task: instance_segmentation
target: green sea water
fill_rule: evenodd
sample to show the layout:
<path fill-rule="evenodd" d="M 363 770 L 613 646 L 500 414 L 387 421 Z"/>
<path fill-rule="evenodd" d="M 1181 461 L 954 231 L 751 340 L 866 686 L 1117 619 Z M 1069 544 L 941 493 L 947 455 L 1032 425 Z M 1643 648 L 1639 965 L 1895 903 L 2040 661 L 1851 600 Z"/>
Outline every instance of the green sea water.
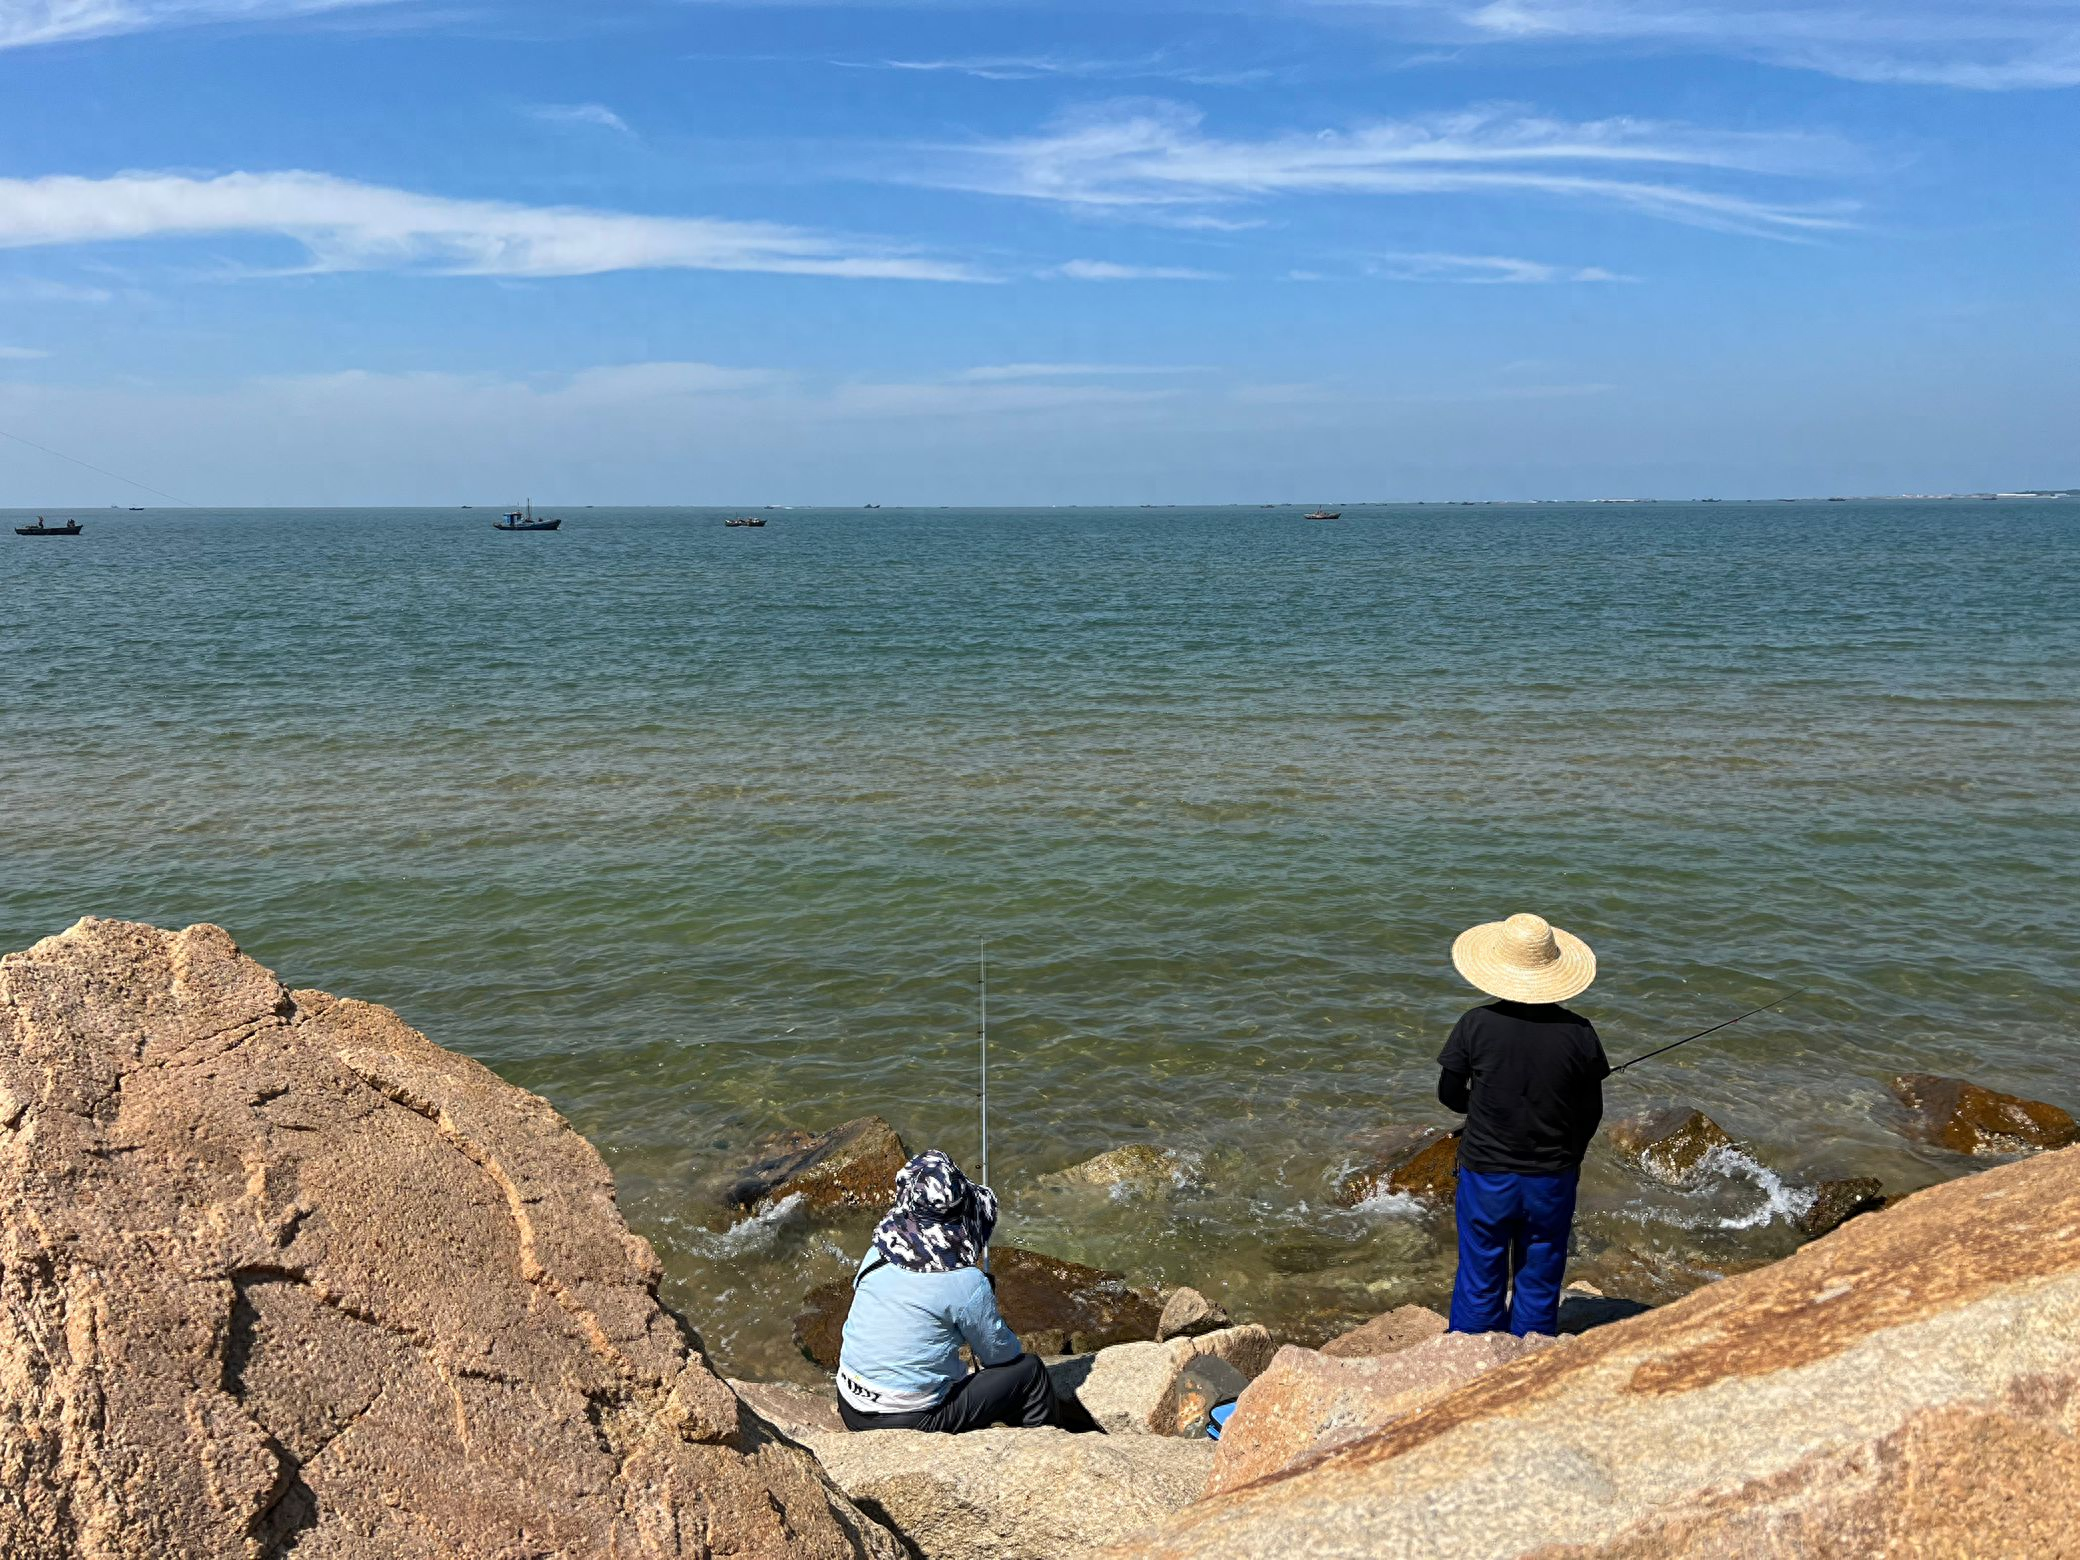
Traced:
<path fill-rule="evenodd" d="M 845 1270 L 864 1228 L 779 1217 L 717 1232 L 703 1186 L 763 1131 L 881 1112 L 910 1140 L 974 1158 L 976 949 L 991 942 L 993 1165 L 1011 1239 L 1158 1282 L 1197 1282 L 1243 1315 L 1325 1322 L 1444 1292 L 1450 1231 L 1411 1206 L 1333 1207 L 1331 1183 L 1378 1126 L 1440 1120 L 1432 1058 L 1468 993 L 1445 956 L 1463 925 L 1533 908 L 1595 944 L 1603 975 L 1579 1005 L 1626 1056 L 1764 1001 L 1784 983 L 1810 994 L 1611 1083 L 1611 1112 L 1670 1099 L 1702 1106 L 1746 1144 L 1698 1189 L 1650 1187 L 1599 1145 L 1586 1174 L 1577 1270 L 1667 1291 L 1788 1248 L 1802 1181 L 1868 1172 L 1903 1190 L 1969 1167 L 1900 1136 L 1885 1080 L 1900 1069 L 1940 1070 L 2079 1106 L 2080 888 L 2080 501 L 1347 508 L 1334 525 L 1289 510 L 782 511 L 760 532 L 723 529 L 720 511 L 575 509 L 558 534 L 497 535 L 490 510 L 85 513 L 79 540 L 0 539 L 0 946 L 21 947 L 87 913 L 223 925 L 288 981 L 377 1001 L 555 1103 L 613 1164 L 628 1217 L 665 1258 L 669 1293 L 732 1372 L 796 1369 L 787 1323 L 804 1288 Z M 1159 1201 L 1043 1197 L 1035 1178 L 1120 1142 L 1161 1142 L 1197 1155 L 1204 1184 Z"/>

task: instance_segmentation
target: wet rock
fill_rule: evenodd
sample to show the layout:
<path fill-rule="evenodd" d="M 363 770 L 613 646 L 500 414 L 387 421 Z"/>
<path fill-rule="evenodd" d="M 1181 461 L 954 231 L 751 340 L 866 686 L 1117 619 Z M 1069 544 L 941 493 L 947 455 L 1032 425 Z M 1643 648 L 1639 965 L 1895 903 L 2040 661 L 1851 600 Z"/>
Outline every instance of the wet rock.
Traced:
<path fill-rule="evenodd" d="M 1447 1319 L 1435 1311 L 1419 1305 L 1405 1305 L 1382 1314 L 1356 1328 L 1341 1334 L 1324 1344 L 1319 1352 L 1333 1358 L 1366 1358 L 1396 1353 L 1444 1333 L 1447 1327 Z"/>
<path fill-rule="evenodd" d="M 1154 1337 L 1162 1309 L 1150 1293 L 1128 1286 L 1123 1275 L 1012 1247 L 992 1247 L 991 1264 L 1000 1312 L 1030 1352 L 1046 1355 L 1077 1353 Z M 844 1320 L 850 1308 L 852 1291 L 850 1278 L 812 1289 L 794 1323 L 795 1343 L 807 1357 L 827 1369 L 836 1369 Z"/>
<path fill-rule="evenodd" d="M 1294 1460 L 1354 1440 L 1443 1397 L 1481 1373 L 1553 1344 L 1552 1338 L 1487 1334 L 1439 1334 L 1390 1355 L 1346 1359 L 1292 1347 L 1282 1348 L 1267 1369 L 1241 1398 L 1223 1431 L 1208 1495 L 1220 1494 L 1279 1471 Z"/>
<path fill-rule="evenodd" d="M 1353 1207 L 1379 1196 L 1407 1196 L 1441 1206 L 1453 1203 L 1456 1193 L 1458 1134 L 1434 1127 L 1393 1130 L 1376 1139 L 1364 1163 L 1340 1177 L 1335 1196 L 1341 1206 Z"/>
<path fill-rule="evenodd" d="M 1200 1163 L 1197 1157 L 1171 1149 L 1139 1144 L 1123 1146 L 1039 1178 L 1037 1185 L 1048 1192 L 1100 1192 L 1115 1198 L 1158 1199 L 1200 1185 Z"/>
<path fill-rule="evenodd" d="M 1816 1239 L 1829 1233 L 1850 1219 L 1883 1208 L 1887 1202 L 1879 1179 L 1867 1177 L 1828 1180 L 1815 1189 L 1813 1204 L 1799 1220 L 1800 1231 L 1809 1239 Z"/>
<path fill-rule="evenodd" d="M 806 1454 L 775 1439 L 747 1414 L 657 1297 L 658 1259 L 622 1220 L 605 1163 L 544 1101 L 428 1041 L 387 1009 L 283 987 L 214 926 L 183 931 L 91 919 L 0 962 L 0 1171 L 0 1553 L 11 1560 L 410 1556 L 420 1560 L 529 1555 L 760 1556 L 899 1557 L 899 1543 L 847 1501 Z"/>
<path fill-rule="evenodd" d="M 1196 1358 L 1211 1357 L 1233 1366 L 1245 1380 L 1254 1380 L 1270 1362 L 1278 1347 L 1266 1328 L 1247 1324 L 1196 1337 L 1115 1346 L 1050 1367 L 1057 1389 L 1071 1391 L 1107 1433 L 1174 1435 L 1182 1433 L 1180 1380 Z"/>
<path fill-rule="evenodd" d="M 1207 1555 L 1308 1556 L 1312 1560 L 1429 1560 L 1446 1555 L 1632 1560 L 1655 1556 L 2080 1556 L 2080 1455 L 2074 1436 L 2080 1393 L 2080 1149 L 2046 1153 L 1914 1193 L 1769 1266 L 1495 1369 L 1419 1411 L 1271 1479 L 1189 1507 L 1156 1535 L 1123 1547 L 1120 1560 L 1202 1560 Z M 1250 1391 L 1267 1392 L 1277 1363 Z"/>
<path fill-rule="evenodd" d="M 1631 1115 L 1610 1124 L 1604 1129 L 1612 1144 L 1654 1178 L 1669 1184 L 1682 1184 L 1690 1180 L 1705 1157 L 1715 1149 L 1730 1147 L 1733 1141 L 1717 1124 L 1701 1112 L 1685 1106 L 1666 1106 Z"/>
<path fill-rule="evenodd" d="M 910 1158 L 905 1146 L 888 1122 L 877 1116 L 857 1118 L 822 1134 L 791 1131 L 769 1135 L 752 1146 L 753 1161 L 732 1180 L 724 1197 L 729 1209 L 736 1214 L 754 1213 L 797 1195 L 812 1212 L 849 1208 L 885 1209 L 892 1202 L 895 1176 Z"/>
<path fill-rule="evenodd" d="M 1231 1321 L 1225 1310 L 1208 1299 L 1196 1289 L 1185 1287 L 1175 1291 L 1166 1299 L 1159 1319 L 1156 1336 L 1158 1343 L 1175 1338 L 1197 1336 L 1228 1327 Z"/>
<path fill-rule="evenodd" d="M 1892 1080 L 1893 1091 L 1910 1113 L 1909 1132 L 1924 1141 L 1961 1154 L 2011 1154 L 2066 1147 L 2080 1142 L 2080 1132 L 2072 1115 L 2056 1106 L 1990 1090 L 1962 1079 L 1924 1074 L 1907 1074 Z"/>
<path fill-rule="evenodd" d="M 952 1436 L 893 1430 L 847 1434 L 812 1433 L 802 1438 L 845 1492 L 896 1529 L 924 1560 L 1077 1560 L 1145 1532 L 1197 1498 L 1206 1482 L 1214 1451 L 1212 1442 L 1145 1436 L 1073 1435 L 1060 1430 L 998 1428 Z"/>
<path fill-rule="evenodd" d="M 751 1382 L 730 1378 L 727 1383 L 745 1407 L 791 1439 L 801 1440 L 810 1435 L 845 1433 L 845 1427 L 838 1411 L 834 1387 L 827 1386 L 819 1390 L 791 1383 Z"/>

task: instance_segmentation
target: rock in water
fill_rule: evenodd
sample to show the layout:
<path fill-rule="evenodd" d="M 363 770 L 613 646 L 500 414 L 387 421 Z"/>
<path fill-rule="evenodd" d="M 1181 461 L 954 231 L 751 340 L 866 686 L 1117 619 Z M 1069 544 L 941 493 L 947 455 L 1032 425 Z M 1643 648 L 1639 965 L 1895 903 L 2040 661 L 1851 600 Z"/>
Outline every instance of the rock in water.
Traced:
<path fill-rule="evenodd" d="M 1500 1367 L 1412 1415 L 1278 1475 L 1188 1508 L 1156 1535 L 1121 1549 L 1135 1560 L 1202 1560 L 1206 1555 L 1307 1556 L 1311 1560 L 1428 1560 L 1447 1555 L 1643 1560 L 1656 1556 L 2080 1556 L 2080 1232 L 2080 1148 L 2034 1157 L 1925 1190 L 1847 1225 L 1774 1265 L 1726 1279 L 1671 1304 Z"/>
<path fill-rule="evenodd" d="M 1813 1204 L 1799 1220 L 1799 1229 L 1809 1239 L 1816 1239 L 1829 1233 L 1850 1219 L 1883 1208 L 1886 1204 L 1881 1182 L 1875 1178 L 1860 1177 L 1826 1181 L 1815 1189 Z"/>
<path fill-rule="evenodd" d="M 1396 1353 L 1445 1333 L 1448 1323 L 1444 1316 L 1426 1307 L 1406 1304 L 1384 1314 L 1325 1343 L 1320 1352 L 1332 1358 L 1366 1358 Z"/>
<path fill-rule="evenodd" d="M 900 1545 L 741 1407 L 658 1300 L 655 1253 L 622 1222 L 606 1165 L 545 1102 L 426 1040 L 386 1009 L 306 991 L 291 994 L 215 926 L 181 932 L 93 919 L 0 962 L 0 1300 L 0 1554 L 12 1560 L 247 1560 L 259 1556 L 480 1560 L 490 1556 L 900 1556 Z"/>
<path fill-rule="evenodd" d="M 1180 1379 L 1197 1358 L 1219 1359 L 1237 1370 L 1245 1381 L 1256 1378 L 1270 1362 L 1278 1347 L 1266 1327 L 1247 1324 L 1192 1338 L 1126 1343 L 1058 1363 L 1050 1369 L 1058 1391 L 1072 1392 L 1107 1433 L 1176 1436 L 1184 1433 Z"/>
<path fill-rule="evenodd" d="M 1134 1144 L 1114 1149 L 1072 1166 L 1040 1177 L 1037 1184 L 1044 1190 L 1055 1192 L 1082 1190 L 1100 1191 L 1117 1198 L 1163 1198 L 1199 1183 L 1199 1165 L 1195 1156 L 1152 1145 Z"/>
<path fill-rule="evenodd" d="M 1158 1323 L 1156 1338 L 1159 1343 L 1180 1337 L 1192 1337 L 1219 1330 L 1230 1325 L 1230 1319 L 1224 1309 L 1209 1300 L 1196 1289 L 1185 1287 L 1174 1291 L 1166 1300 Z"/>
<path fill-rule="evenodd" d="M 1716 1149 L 1730 1147 L 1733 1141 L 1713 1120 L 1693 1108 L 1669 1105 L 1639 1113 L 1609 1124 L 1604 1131 L 1613 1144 L 1654 1178 L 1673 1185 L 1689 1181 L 1706 1155 Z"/>
<path fill-rule="evenodd" d="M 803 1437 L 850 1497 L 878 1512 L 926 1560 L 1076 1560 L 1152 1528 L 1195 1499 L 1205 1484 L 1215 1451 L 1212 1442 L 1141 1436 L 1073 1435 L 1060 1430 L 996 1428 L 954 1436 L 897 1430 Z"/>
<path fill-rule="evenodd" d="M 726 1194 L 729 1207 L 738 1214 L 757 1212 L 795 1195 L 814 1212 L 842 1208 L 886 1209 L 893 1200 L 895 1177 L 910 1157 L 901 1139 L 885 1119 L 871 1116 L 855 1119 L 825 1133 L 788 1132 L 767 1136 L 752 1147 L 756 1159 L 737 1176 Z"/>
<path fill-rule="evenodd" d="M 1031 1353 L 1050 1355 L 1083 1352 L 1153 1337 L 1161 1312 L 1153 1296 L 1127 1285 L 1123 1275 L 1012 1247 L 992 1247 L 990 1258 L 1000 1312 Z M 803 1354 L 826 1369 L 836 1369 L 844 1320 L 850 1309 L 852 1288 L 849 1277 L 811 1290 L 794 1322 L 794 1338 Z"/>
<path fill-rule="evenodd" d="M 1481 1373 L 1553 1343 L 1551 1338 L 1487 1334 L 1441 1334 L 1385 1357 L 1341 1358 L 1291 1346 L 1280 1349 L 1268 1368 L 1242 1396 L 1222 1435 L 1208 1495 L 1219 1494 L 1275 1473 L 1297 1459 L 1354 1440 L 1443 1397 Z"/>
<path fill-rule="evenodd" d="M 2011 1154 L 2066 1147 L 2080 1142 L 2080 1131 L 2071 1115 L 2059 1107 L 1993 1091 L 1959 1078 L 1909 1073 L 1893 1080 L 1893 1091 L 1912 1114 L 1910 1124 L 1913 1134 L 1932 1144 L 1963 1154 Z"/>
<path fill-rule="evenodd" d="M 1377 1196 L 1406 1196 L 1438 1205 L 1450 1205 L 1456 1197 L 1458 1134 L 1434 1127 L 1390 1131 L 1378 1140 L 1365 1163 L 1341 1176 L 1335 1198 L 1344 1207 L 1354 1207 Z"/>

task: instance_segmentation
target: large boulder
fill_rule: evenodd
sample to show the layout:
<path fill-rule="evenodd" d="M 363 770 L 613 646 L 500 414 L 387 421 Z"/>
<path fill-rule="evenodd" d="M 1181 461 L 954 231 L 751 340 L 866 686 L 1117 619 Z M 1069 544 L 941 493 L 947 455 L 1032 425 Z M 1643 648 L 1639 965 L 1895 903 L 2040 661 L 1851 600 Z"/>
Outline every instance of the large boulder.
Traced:
<path fill-rule="evenodd" d="M 1354 1440 L 1443 1397 L 1477 1375 L 1552 1344 L 1553 1339 L 1536 1336 L 1520 1338 L 1504 1333 L 1466 1334 L 1445 1333 L 1385 1356 L 1341 1357 L 1290 1346 L 1279 1350 L 1270 1367 L 1242 1395 L 1224 1429 L 1208 1495 L 1232 1489 L 1281 1470 L 1297 1458 Z"/>
<path fill-rule="evenodd" d="M 1202 1163 L 1196 1155 L 1154 1145 L 1130 1144 L 1103 1153 L 1077 1164 L 1039 1177 L 1037 1186 L 1049 1193 L 1073 1192 L 1099 1193 L 1114 1199 L 1160 1199 L 1201 1185 Z"/>
<path fill-rule="evenodd" d="M 1367 1358 L 1396 1353 L 1446 1333 L 1447 1319 L 1436 1311 L 1417 1305 L 1404 1305 L 1382 1314 L 1356 1328 L 1344 1332 L 1323 1345 L 1319 1352 L 1333 1358 Z"/>
<path fill-rule="evenodd" d="M 2080 1144 L 2080 1130 L 2071 1114 L 2057 1106 L 1995 1091 L 1959 1078 L 1908 1073 L 1893 1080 L 1892 1090 L 1909 1112 L 1908 1126 L 1913 1135 L 1934 1145 L 1963 1154 L 2014 1154 Z"/>
<path fill-rule="evenodd" d="M 1702 1161 L 1715 1150 L 1732 1147 L 1732 1140 L 1716 1122 L 1693 1108 L 1675 1105 L 1652 1108 L 1608 1123 L 1604 1133 L 1616 1148 L 1653 1178 L 1671 1184 L 1683 1184 L 1694 1178 Z"/>
<path fill-rule="evenodd" d="M 1339 1176 L 1335 1192 L 1336 1202 L 1350 1208 L 1378 1198 L 1409 1198 L 1435 1206 L 1451 1205 L 1456 1195 L 1459 1134 L 1435 1127 L 1390 1129 L 1366 1142 L 1362 1161 Z"/>
<path fill-rule="evenodd" d="M 894 1527 L 924 1560 L 1075 1560 L 1155 1527 L 1199 1497 L 1215 1455 L 1212 1442 L 1141 1436 L 1074 1435 L 1061 1430 L 996 1428 L 954 1436 L 889 1429 L 852 1434 L 810 1433 L 802 1438 L 850 1497 Z"/>
<path fill-rule="evenodd" d="M 999 1310 L 1030 1353 L 1056 1355 L 1095 1350 L 1128 1341 L 1153 1338 L 1162 1309 L 1153 1295 L 1128 1285 L 1123 1275 L 1012 1247 L 991 1247 L 990 1258 Z M 843 1326 L 851 1305 L 852 1285 L 849 1277 L 812 1289 L 794 1321 L 794 1339 L 805 1356 L 826 1369 L 836 1370 Z"/>
<path fill-rule="evenodd" d="M 1139 1560 L 1193 1560 L 1211 1554 L 1379 1560 L 1462 1555 L 1644 1560 L 1656 1556 L 2050 1556 L 2080 1550 L 2080 1149 L 2041 1155 L 1928 1189 L 1849 1223 L 1774 1265 L 1727 1279 L 1666 1306 L 1501 1367 L 1382 1430 L 1188 1509 L 1158 1534 L 1120 1551 Z"/>
<path fill-rule="evenodd" d="M 1057 1390 L 1072 1392 L 1104 1430 L 1110 1433 L 1131 1433 L 1173 1436 L 1184 1434 L 1189 1415 L 1180 1386 L 1194 1360 L 1211 1357 L 1234 1367 L 1246 1381 L 1257 1377 L 1270 1362 L 1278 1347 L 1268 1329 L 1254 1324 L 1160 1342 L 1145 1341 L 1123 1344 L 1057 1363 L 1052 1369 Z"/>
<path fill-rule="evenodd" d="M 884 1118 L 868 1115 L 822 1133 L 790 1131 L 769 1135 L 751 1146 L 752 1161 L 735 1175 L 724 1194 L 727 1207 L 734 1216 L 758 1212 L 791 1198 L 799 1198 L 802 1208 L 817 1212 L 851 1208 L 885 1209 L 893 1201 L 895 1177 L 910 1157 L 901 1139 Z"/>
<path fill-rule="evenodd" d="M 656 1296 L 656 1255 L 623 1224 L 604 1162 L 545 1102 L 426 1040 L 386 1009 L 284 987 L 212 925 L 180 932 L 92 919 L 0 961 L 0 1549 L 11 1560 L 250 1560 L 294 1552 L 299 1560 L 473 1560 L 489 1556 L 897 1556 L 901 1547 L 826 1480 L 812 1460 L 749 1417 Z"/>

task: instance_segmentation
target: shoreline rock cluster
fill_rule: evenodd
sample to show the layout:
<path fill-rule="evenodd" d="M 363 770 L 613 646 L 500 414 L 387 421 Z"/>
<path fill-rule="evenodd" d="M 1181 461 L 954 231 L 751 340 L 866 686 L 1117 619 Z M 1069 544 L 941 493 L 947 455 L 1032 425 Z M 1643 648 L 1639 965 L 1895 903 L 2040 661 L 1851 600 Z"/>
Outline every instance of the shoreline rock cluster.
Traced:
<path fill-rule="evenodd" d="M 1206 1554 L 1339 1556 L 2080 1553 L 2080 1147 L 2071 1115 L 1959 1080 L 1913 1075 L 1895 1081 L 1909 1131 L 1950 1152 L 2033 1156 L 1893 1200 L 1869 1177 L 1814 1186 L 1799 1251 L 1656 1308 L 1571 1285 L 1559 1340 L 1450 1335 L 1436 1311 L 1404 1305 L 1307 1349 L 1187 1288 L 1156 1294 L 1115 1273 L 1002 1247 L 995 1260 L 1006 1315 L 1108 1433 L 996 1430 L 960 1437 L 844 1432 L 828 1391 L 720 1379 L 690 1327 L 659 1302 L 657 1257 L 621 1218 L 606 1164 L 545 1102 L 432 1043 L 386 1009 L 283 986 L 213 926 L 178 932 L 94 919 L 0 961 L 0 1530 L 7 1557 L 658 1557 L 1164 1560 Z M 907 1150 L 890 1124 L 866 1117 L 825 1133 L 777 1133 L 705 1197 L 715 1219 L 753 1217 L 789 1202 L 837 1218 L 880 1206 Z M 1700 1112 L 1677 1106 L 1611 1124 L 1611 1138 L 1647 1177 L 1683 1184 L 1738 1144 Z M 1342 1189 L 1352 1197 L 1447 1198 L 1456 1140 L 1434 1131 L 1382 1135 Z M 1058 1188 L 1164 1197 L 1199 1177 L 1189 1157 L 1133 1145 L 1048 1178 Z M 849 1285 L 814 1293 L 796 1326 L 805 1353 L 833 1360 Z M 1202 1434 L 1214 1380 L 1246 1384 L 1218 1444 Z"/>

